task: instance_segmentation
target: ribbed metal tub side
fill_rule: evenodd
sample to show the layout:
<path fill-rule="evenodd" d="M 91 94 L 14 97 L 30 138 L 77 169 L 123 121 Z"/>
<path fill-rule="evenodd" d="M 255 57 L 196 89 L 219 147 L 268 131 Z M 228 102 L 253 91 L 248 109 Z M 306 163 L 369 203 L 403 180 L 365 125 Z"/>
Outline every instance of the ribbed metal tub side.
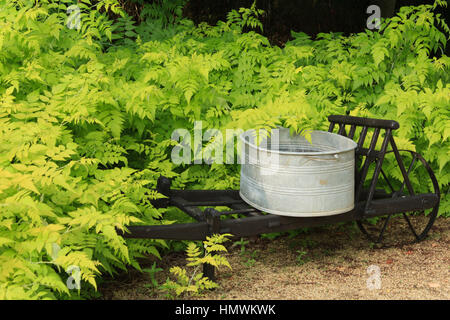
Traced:
<path fill-rule="evenodd" d="M 269 138 L 259 145 L 255 144 L 254 132 L 248 131 L 241 135 L 241 139 L 243 147 L 243 162 L 241 166 L 240 194 L 242 199 L 254 207 L 269 213 L 288 216 L 308 217 L 332 215 L 346 212 L 354 208 L 354 172 L 356 143 L 350 139 L 339 135 L 323 131 L 311 131 L 311 144 L 301 135 L 289 135 L 289 129 L 281 128 L 278 132 L 278 138 L 276 143 Z"/>

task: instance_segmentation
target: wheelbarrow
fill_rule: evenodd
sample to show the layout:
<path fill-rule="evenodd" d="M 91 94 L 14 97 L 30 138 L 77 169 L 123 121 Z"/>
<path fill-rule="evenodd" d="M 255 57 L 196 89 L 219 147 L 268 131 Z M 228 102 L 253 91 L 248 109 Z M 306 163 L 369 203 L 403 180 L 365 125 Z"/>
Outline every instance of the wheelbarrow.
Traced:
<path fill-rule="evenodd" d="M 250 205 L 242 199 L 238 190 L 172 190 L 170 179 L 162 176 L 157 180 L 157 191 L 168 198 L 153 200 L 153 205 L 158 208 L 177 207 L 198 222 L 192 223 L 128 227 L 129 233 L 121 233 L 125 238 L 138 238 L 184 240 L 204 240 L 208 235 L 228 233 L 238 238 L 276 232 L 283 232 L 308 227 L 314 227 L 344 222 L 355 221 L 362 232 L 372 243 L 380 243 L 392 216 L 403 216 L 405 228 L 411 231 L 414 243 L 423 240 L 427 235 L 435 220 L 438 213 L 440 198 L 439 186 L 431 167 L 421 155 L 413 151 L 398 149 L 392 132 L 400 127 L 397 121 L 390 120 L 374 119 L 340 115 L 332 115 L 328 117 L 330 123 L 328 133 L 337 130 L 337 134 L 347 137 L 353 140 L 357 131 L 359 132 L 355 154 L 358 165 L 355 165 L 355 204 L 353 209 L 343 213 L 328 216 L 308 217 L 292 217 L 266 213 Z M 402 182 L 393 183 L 388 178 L 383 167 L 383 161 L 388 153 L 393 153 L 396 164 L 400 170 Z M 425 193 L 420 193 L 414 190 L 410 175 L 418 164 L 429 180 L 420 183 L 431 187 Z M 203 270 L 205 276 L 214 279 L 214 267 L 205 263 Z M 425 224 L 416 225 L 414 218 L 418 215 L 424 216 Z M 374 130 L 368 147 L 364 147 L 364 142 L 370 130 Z M 227 211 L 218 211 L 213 207 L 224 206 L 231 209 Z M 241 218 L 221 219 L 221 216 L 237 215 Z M 384 132 L 381 147 L 377 150 L 377 142 Z M 377 188 L 377 183 L 383 180 L 385 188 Z M 377 226 L 367 221 L 377 220 Z M 369 170 L 372 164 L 375 169 Z"/>

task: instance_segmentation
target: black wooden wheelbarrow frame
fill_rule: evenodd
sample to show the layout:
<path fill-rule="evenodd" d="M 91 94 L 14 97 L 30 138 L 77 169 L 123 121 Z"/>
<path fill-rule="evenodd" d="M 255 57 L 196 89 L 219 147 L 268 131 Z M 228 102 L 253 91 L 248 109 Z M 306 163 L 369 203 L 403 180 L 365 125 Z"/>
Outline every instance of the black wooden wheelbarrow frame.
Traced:
<path fill-rule="evenodd" d="M 228 233 L 238 238 L 273 232 L 281 232 L 308 227 L 313 227 L 349 221 L 356 221 L 360 229 L 373 243 L 381 241 L 390 217 L 395 214 L 402 214 L 417 242 L 426 237 L 437 215 L 440 201 L 440 192 L 437 180 L 431 168 L 421 155 L 412 151 L 398 149 L 391 131 L 398 129 L 400 125 L 396 121 L 337 115 L 327 117 L 330 122 L 329 133 L 337 129 L 338 134 L 353 139 L 357 129 L 361 128 L 355 154 L 362 162 L 361 168 L 355 167 L 355 209 L 338 215 L 315 217 L 289 217 L 263 213 L 242 200 L 238 190 L 172 190 L 169 178 L 159 177 L 156 190 L 167 197 L 152 201 L 156 208 L 177 207 L 198 221 L 193 223 L 128 227 L 129 233 L 121 234 L 128 238 L 141 238 L 183 240 L 204 240 L 208 235 Z M 416 194 L 409 178 L 410 171 L 418 160 L 427 170 L 435 192 Z M 394 190 L 382 167 L 385 155 L 392 151 L 394 155 L 404 180 L 400 190 Z M 367 218 L 387 216 L 379 234 L 376 238 L 372 237 L 361 222 Z M 408 212 L 423 212 L 428 209 L 432 210 L 427 214 L 428 222 L 424 229 L 417 231 L 406 214 Z M 391 192 L 376 189 L 380 174 L 384 178 Z M 368 189 L 364 187 L 371 163 L 375 163 L 375 168 Z M 204 264 L 204 275 L 214 280 L 214 267 Z M 413 158 L 407 169 L 399 152 L 407 152 Z M 374 129 L 369 148 L 363 148 L 368 131 Z M 219 217 L 232 214 L 242 214 L 244 218 L 227 219 L 223 220 Z M 381 135 L 384 130 L 384 137 L 379 150 L 376 149 L 377 142 Z M 213 207 L 226 206 L 232 210 L 220 212 Z M 207 207 L 204 211 L 198 207 Z M 387 150 L 390 144 L 391 150 Z"/>

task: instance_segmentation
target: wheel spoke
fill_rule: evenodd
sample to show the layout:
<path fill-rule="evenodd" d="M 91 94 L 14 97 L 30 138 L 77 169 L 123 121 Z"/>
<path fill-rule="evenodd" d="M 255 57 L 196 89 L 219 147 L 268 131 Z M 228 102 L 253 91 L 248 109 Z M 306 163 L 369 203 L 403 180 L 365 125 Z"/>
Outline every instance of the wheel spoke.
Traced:
<path fill-rule="evenodd" d="M 393 195 L 394 193 L 395 195 L 395 191 L 394 188 L 387 177 L 383 170 L 384 169 L 381 169 L 381 173 L 384 179 L 387 183 Z"/>
<path fill-rule="evenodd" d="M 417 240 L 419 241 L 420 239 L 412 225 L 412 224 L 410 220 L 406 214 L 407 213 L 403 213 L 403 216 L 405 220 L 406 220 L 409 227 Z M 422 214 L 424 214 L 423 210 L 421 213 Z"/>
<path fill-rule="evenodd" d="M 387 226 L 390 219 L 392 215 L 389 215 L 386 219 L 386 221 L 385 221 L 381 231 L 377 240 L 377 243 L 381 242 L 382 238 Z"/>
<path fill-rule="evenodd" d="M 398 192 L 399 196 L 402 193 L 405 186 L 405 184 L 407 181 L 407 179 L 409 184 L 409 175 L 414 165 L 417 158 L 417 154 L 415 154 L 414 153 L 413 158 L 404 178 L 404 180 L 400 189 Z M 412 187 L 410 191 L 409 189 L 411 196 Z M 414 195 L 414 192 L 413 193 Z"/>

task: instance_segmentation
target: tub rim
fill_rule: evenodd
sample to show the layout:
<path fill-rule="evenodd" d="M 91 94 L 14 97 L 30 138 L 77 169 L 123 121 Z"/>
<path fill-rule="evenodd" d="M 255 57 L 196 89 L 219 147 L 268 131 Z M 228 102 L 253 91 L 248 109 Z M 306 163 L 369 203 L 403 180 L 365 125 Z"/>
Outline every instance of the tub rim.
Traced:
<path fill-rule="evenodd" d="M 315 152 L 303 152 L 281 151 L 268 149 L 257 146 L 253 142 L 248 141 L 243 138 L 245 134 L 252 131 L 256 131 L 256 129 L 249 129 L 240 134 L 239 137 L 242 142 L 259 151 L 264 151 L 270 153 L 286 155 L 305 156 L 310 156 L 317 155 L 315 156 L 326 155 L 334 155 L 346 152 L 353 150 L 358 146 L 356 142 L 349 138 L 339 134 L 331 133 L 327 131 L 319 130 L 313 130 L 310 132 L 319 132 L 323 134 L 340 137 L 337 139 L 345 139 L 351 146 L 347 148 L 336 150 L 325 151 Z M 284 130 L 289 130 L 289 128 L 279 127 L 275 129 Z"/>

